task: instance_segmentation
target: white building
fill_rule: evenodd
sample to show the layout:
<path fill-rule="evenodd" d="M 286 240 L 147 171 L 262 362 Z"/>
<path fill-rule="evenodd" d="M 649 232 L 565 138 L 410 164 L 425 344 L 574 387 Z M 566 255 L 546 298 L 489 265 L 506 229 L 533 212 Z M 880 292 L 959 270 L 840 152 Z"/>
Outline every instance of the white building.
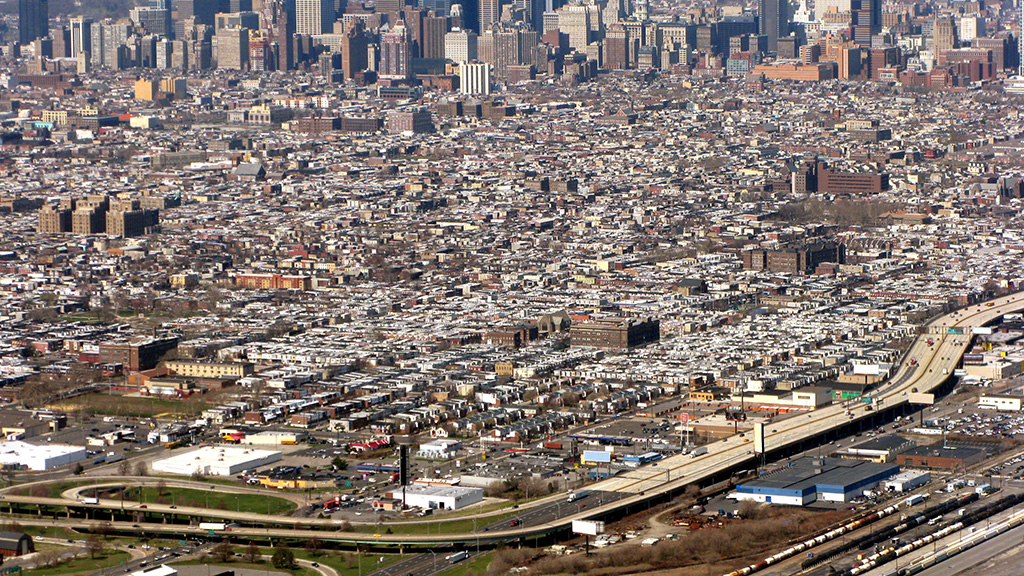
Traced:
<path fill-rule="evenodd" d="M 425 509 L 456 510 L 483 501 L 483 488 L 470 488 L 458 486 L 445 486 L 413 484 L 405 487 L 405 502 L 408 507 L 417 507 Z M 388 497 L 399 500 L 403 497 L 403 489 L 399 488 L 385 495 Z"/>
<path fill-rule="evenodd" d="M 416 456 L 429 459 L 441 459 L 446 460 L 455 456 L 458 451 L 462 448 L 461 442 L 456 440 L 439 439 L 420 445 Z"/>
<path fill-rule="evenodd" d="M 24 466 L 34 471 L 44 471 L 85 460 L 88 456 L 85 447 L 57 444 L 35 445 L 20 441 L 0 442 L 0 465 L 19 465 Z"/>
<path fill-rule="evenodd" d="M 892 478 L 883 482 L 883 487 L 889 489 L 899 492 L 905 492 L 926 484 L 931 480 L 930 472 L 924 471 L 912 471 L 903 471 Z"/>
<path fill-rule="evenodd" d="M 336 19 L 333 3 L 329 0 L 295 0 L 295 32 L 299 34 L 318 35 L 333 32 L 333 23 Z"/>
<path fill-rule="evenodd" d="M 232 476 L 246 470 L 251 470 L 280 461 L 282 457 L 280 451 L 262 450 L 238 446 L 205 446 L 175 456 L 154 462 L 151 467 L 157 472 L 187 476 L 195 474 L 214 476 Z"/>
<path fill-rule="evenodd" d="M 1002 411 L 1014 411 L 1019 412 L 1022 408 L 1022 401 L 1024 397 L 1019 396 L 997 395 L 984 395 L 978 398 L 978 409 L 994 409 Z"/>
<path fill-rule="evenodd" d="M 305 433 L 280 432 L 274 431 L 265 431 L 256 434 L 248 435 L 241 440 L 241 444 L 260 446 L 269 446 L 292 445 L 298 444 L 306 437 Z"/>
<path fill-rule="evenodd" d="M 491 91 L 490 77 L 491 65 L 486 63 L 464 63 L 459 66 L 460 92 L 464 94 L 475 95 L 489 95 Z"/>
<path fill-rule="evenodd" d="M 458 64 L 463 64 L 477 59 L 478 55 L 478 36 L 474 31 L 456 29 L 445 34 L 444 39 L 444 52 L 445 58 L 453 61 Z"/>

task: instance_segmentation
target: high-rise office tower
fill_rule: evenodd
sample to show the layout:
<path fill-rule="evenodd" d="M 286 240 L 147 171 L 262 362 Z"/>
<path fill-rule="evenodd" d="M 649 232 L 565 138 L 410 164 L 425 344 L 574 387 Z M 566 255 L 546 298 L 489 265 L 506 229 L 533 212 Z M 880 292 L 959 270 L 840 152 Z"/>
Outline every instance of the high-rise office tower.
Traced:
<path fill-rule="evenodd" d="M 213 27 L 215 24 L 215 15 L 220 4 L 214 0 L 177 0 L 177 18 L 174 24 L 174 32 L 175 38 L 179 38 L 183 35 L 185 24 L 190 18 L 194 19 L 193 24 L 207 25 Z"/>
<path fill-rule="evenodd" d="M 470 30 L 464 30 L 457 29 L 445 34 L 444 45 L 444 57 L 459 64 L 470 62 L 478 58 L 478 37 L 476 33 Z"/>
<path fill-rule="evenodd" d="M 440 16 L 449 16 L 453 2 L 452 0 L 421 0 L 420 5 L 424 10 L 431 11 Z"/>
<path fill-rule="evenodd" d="M 497 26 L 480 35 L 478 49 L 478 59 L 492 65 L 493 74 L 495 78 L 504 81 L 507 77 L 509 67 L 520 64 L 520 51 L 518 30 Z"/>
<path fill-rule="evenodd" d="M 423 36 L 421 42 L 421 54 L 422 58 L 431 59 L 441 59 L 445 58 L 445 36 L 449 29 L 449 18 L 446 16 L 427 16 L 423 21 Z"/>
<path fill-rule="evenodd" d="M 581 51 L 585 50 L 590 41 L 591 19 L 591 11 L 588 6 L 575 5 L 571 6 L 564 6 L 558 10 L 558 30 L 568 35 L 569 47 Z"/>
<path fill-rule="evenodd" d="M 758 0 L 758 20 L 759 32 L 767 36 L 768 42 L 768 51 L 773 52 L 777 51 L 779 38 L 789 34 L 790 24 L 789 6 L 787 0 Z"/>
<path fill-rule="evenodd" d="M 367 58 L 369 42 L 365 31 L 365 27 L 362 20 L 356 19 L 349 28 L 341 42 L 341 68 L 344 78 L 350 81 L 357 74 L 367 69 Z"/>
<path fill-rule="evenodd" d="M 410 77 L 411 71 L 409 35 L 403 21 L 399 20 L 392 30 L 381 35 L 380 75 L 385 78 L 406 79 Z"/>
<path fill-rule="evenodd" d="M 144 28 L 148 33 L 161 35 L 172 39 L 173 29 L 171 18 L 171 11 L 163 9 L 154 9 L 142 7 L 132 8 L 129 14 L 132 22 Z"/>
<path fill-rule="evenodd" d="M 19 28 L 19 44 L 26 46 L 36 39 L 45 37 L 49 34 L 48 21 L 48 0 L 18 0 Z"/>
<path fill-rule="evenodd" d="M 274 24 L 273 33 L 277 47 L 277 70 L 290 70 L 295 66 L 294 49 L 295 23 L 295 0 L 275 0 L 271 10 Z"/>
<path fill-rule="evenodd" d="M 247 70 L 249 63 L 249 39 L 250 31 L 242 28 L 227 28 L 216 31 L 217 44 L 217 68 L 224 69 Z"/>
<path fill-rule="evenodd" d="M 335 19 L 334 4 L 332 0 L 295 0 L 295 31 L 299 34 L 318 35 L 332 32 L 333 24 Z"/>
<path fill-rule="evenodd" d="M 933 31 L 933 50 L 936 55 L 942 52 L 954 49 L 958 47 L 957 36 L 957 28 L 951 18 L 943 17 L 935 20 Z"/>
<path fill-rule="evenodd" d="M 70 19 L 70 32 L 71 38 L 70 57 L 77 58 L 79 54 L 85 52 L 89 53 L 92 49 L 91 42 L 92 20 L 88 18 L 79 16 Z"/>
<path fill-rule="evenodd" d="M 621 70 L 630 68 L 629 47 L 629 37 L 628 30 L 620 24 L 613 24 L 608 27 L 604 41 L 604 64 L 606 68 L 614 70 Z"/>
<path fill-rule="evenodd" d="M 481 34 L 490 28 L 494 24 L 498 22 L 500 18 L 500 0 L 476 0 L 478 6 L 479 24 Z"/>

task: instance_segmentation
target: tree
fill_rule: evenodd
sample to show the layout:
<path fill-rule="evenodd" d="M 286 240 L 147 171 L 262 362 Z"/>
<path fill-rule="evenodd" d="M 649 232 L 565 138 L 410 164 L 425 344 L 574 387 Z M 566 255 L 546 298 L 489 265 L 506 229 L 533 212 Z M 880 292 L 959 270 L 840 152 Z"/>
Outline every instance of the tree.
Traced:
<path fill-rule="evenodd" d="M 348 467 L 348 461 L 340 456 L 337 456 L 332 459 L 332 465 L 338 470 L 346 470 Z"/>
<path fill-rule="evenodd" d="M 232 559 L 234 553 L 233 548 L 227 541 L 222 541 L 213 548 L 211 552 L 212 556 L 220 562 L 227 562 L 231 557 Z"/>
<path fill-rule="evenodd" d="M 271 563 L 273 567 L 283 569 L 289 569 L 295 567 L 294 554 L 289 548 L 279 547 L 275 551 L 271 559 Z"/>
<path fill-rule="evenodd" d="M 131 463 L 127 460 L 121 460 L 118 467 L 118 472 L 120 476 L 129 476 L 131 471 Z"/>
<path fill-rule="evenodd" d="M 76 464 L 73 470 L 73 474 L 76 475 L 80 475 L 84 472 L 84 468 L 81 463 L 76 463 Z"/>
<path fill-rule="evenodd" d="M 247 561 L 254 564 L 258 563 L 262 560 L 262 555 L 260 550 L 258 546 L 254 543 L 250 542 L 250 544 L 246 547 L 244 555 Z"/>
<path fill-rule="evenodd" d="M 305 549 L 310 555 L 318 557 L 319 556 L 320 542 L 318 538 L 312 538 L 307 540 L 305 545 Z"/>
<path fill-rule="evenodd" d="M 148 476 L 148 468 L 145 462 L 140 461 L 135 464 L 135 476 Z"/>
<path fill-rule="evenodd" d="M 86 541 L 86 548 L 89 553 L 91 558 L 95 559 L 105 548 L 105 543 L 101 537 L 97 534 L 94 533 L 89 535 Z"/>

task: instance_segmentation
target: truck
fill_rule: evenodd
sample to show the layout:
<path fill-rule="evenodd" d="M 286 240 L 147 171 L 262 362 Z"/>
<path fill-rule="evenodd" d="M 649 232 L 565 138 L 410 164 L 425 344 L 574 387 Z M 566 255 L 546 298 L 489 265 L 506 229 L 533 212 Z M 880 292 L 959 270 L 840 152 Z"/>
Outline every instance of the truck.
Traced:
<path fill-rule="evenodd" d="M 567 501 L 568 503 L 572 503 L 584 498 L 590 495 L 590 490 L 580 490 L 569 494 Z"/>
<path fill-rule="evenodd" d="M 98 497 L 83 497 L 79 499 L 80 503 L 84 504 L 88 504 L 95 505 L 99 503 Z"/>
<path fill-rule="evenodd" d="M 111 452 L 106 455 L 106 463 L 112 463 L 120 461 L 124 459 L 124 455 L 116 454 Z"/>
<path fill-rule="evenodd" d="M 563 447 L 562 443 L 558 442 L 552 442 L 544 442 L 542 445 L 543 448 L 550 449 L 561 450 Z"/>
<path fill-rule="evenodd" d="M 93 459 L 93 465 L 97 465 L 101 464 L 105 462 L 107 457 L 106 454 L 100 454 Z"/>
<path fill-rule="evenodd" d="M 920 503 L 924 502 L 924 495 L 918 494 L 910 497 L 906 499 L 906 504 L 908 507 L 916 505 Z"/>
<path fill-rule="evenodd" d="M 695 458 L 702 455 L 707 454 L 708 450 L 706 446 L 702 446 L 693 449 L 689 454 L 690 458 Z"/>
<path fill-rule="evenodd" d="M 451 564 L 454 564 L 466 559 L 468 556 L 468 551 L 461 551 L 449 555 L 445 557 L 445 560 Z"/>
<path fill-rule="evenodd" d="M 202 530 L 222 531 L 228 529 L 228 525 L 223 522 L 200 522 L 198 527 Z"/>

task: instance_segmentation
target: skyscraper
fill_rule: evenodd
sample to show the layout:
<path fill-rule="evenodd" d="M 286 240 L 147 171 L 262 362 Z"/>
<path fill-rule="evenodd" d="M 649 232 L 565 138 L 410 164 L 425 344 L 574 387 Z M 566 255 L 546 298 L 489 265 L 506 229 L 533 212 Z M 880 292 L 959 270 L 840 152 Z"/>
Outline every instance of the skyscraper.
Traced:
<path fill-rule="evenodd" d="M 466 63 L 477 59 L 478 36 L 474 31 L 456 29 L 444 35 L 444 57 L 459 64 Z"/>
<path fill-rule="evenodd" d="M 27 45 L 37 38 L 47 37 L 49 31 L 48 26 L 48 0 L 19 0 L 18 4 L 19 24 L 19 43 L 22 45 Z"/>
<path fill-rule="evenodd" d="M 410 77 L 411 71 L 411 62 L 409 42 L 409 35 L 403 21 L 399 20 L 392 30 L 381 35 L 381 59 L 379 72 L 382 77 L 396 79 L 406 79 Z"/>
<path fill-rule="evenodd" d="M 479 15 L 479 25 L 481 34 L 487 30 L 495 23 L 499 21 L 500 17 L 500 0 L 476 0 L 478 5 Z"/>
<path fill-rule="evenodd" d="M 367 69 L 368 42 L 363 21 L 356 19 L 349 28 L 341 42 L 341 69 L 346 80 L 351 80 L 358 73 Z"/>
<path fill-rule="evenodd" d="M 174 30 L 175 38 L 180 38 L 184 36 L 184 30 L 186 23 L 190 18 L 194 18 L 193 25 L 206 25 L 212 27 L 215 25 L 215 16 L 218 6 L 217 2 L 209 0 L 177 0 L 177 18 L 174 24 Z"/>
<path fill-rule="evenodd" d="M 334 3 L 330 0 L 295 0 L 295 32 L 299 34 L 328 34 L 333 30 L 335 16 L 334 11 Z"/>
<path fill-rule="evenodd" d="M 84 52 L 91 53 L 92 47 L 91 42 L 92 20 L 86 17 L 71 17 L 70 24 L 71 44 L 70 57 L 77 58 L 79 54 Z"/>
<path fill-rule="evenodd" d="M 776 53 L 778 46 L 778 39 L 789 34 L 790 23 L 789 6 L 787 0 L 758 0 L 758 11 L 759 33 L 767 36 L 768 42 L 768 50 Z"/>
<path fill-rule="evenodd" d="M 423 21 L 423 34 L 421 42 L 421 54 L 422 58 L 433 59 L 441 59 L 445 58 L 445 36 L 449 29 L 449 18 L 446 16 L 427 16 Z"/>
<path fill-rule="evenodd" d="M 228 28 L 218 30 L 216 34 L 217 42 L 217 68 L 224 69 L 248 70 L 249 65 L 249 39 L 250 31 L 243 28 Z"/>

